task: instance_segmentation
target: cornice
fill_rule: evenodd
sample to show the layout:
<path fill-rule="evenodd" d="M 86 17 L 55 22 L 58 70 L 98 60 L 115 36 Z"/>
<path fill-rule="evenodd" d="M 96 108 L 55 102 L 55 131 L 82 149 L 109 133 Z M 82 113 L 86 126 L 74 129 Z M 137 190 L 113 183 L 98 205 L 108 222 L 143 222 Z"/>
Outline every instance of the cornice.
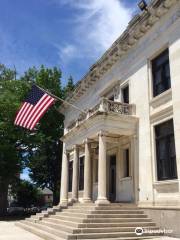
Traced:
<path fill-rule="evenodd" d="M 129 23 L 127 29 L 123 33 L 112 45 L 102 56 L 94 65 L 92 65 L 88 73 L 78 82 L 74 91 L 67 99 L 70 103 L 73 103 L 79 99 L 87 90 L 90 87 L 96 82 L 111 69 L 111 67 L 125 55 L 154 25 L 161 17 L 165 15 L 168 11 L 174 4 L 180 0 L 152 0 L 148 7 L 148 11 L 144 11 L 140 14 L 135 16 Z"/>

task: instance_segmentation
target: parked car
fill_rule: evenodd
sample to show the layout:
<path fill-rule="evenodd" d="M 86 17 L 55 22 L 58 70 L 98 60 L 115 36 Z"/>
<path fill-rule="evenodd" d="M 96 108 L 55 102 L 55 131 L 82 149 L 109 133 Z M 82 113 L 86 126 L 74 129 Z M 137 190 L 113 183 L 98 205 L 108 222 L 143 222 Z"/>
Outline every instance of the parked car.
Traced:
<path fill-rule="evenodd" d="M 9 207 L 7 210 L 8 214 L 12 216 L 20 216 L 24 215 L 25 211 L 26 210 L 22 207 Z"/>

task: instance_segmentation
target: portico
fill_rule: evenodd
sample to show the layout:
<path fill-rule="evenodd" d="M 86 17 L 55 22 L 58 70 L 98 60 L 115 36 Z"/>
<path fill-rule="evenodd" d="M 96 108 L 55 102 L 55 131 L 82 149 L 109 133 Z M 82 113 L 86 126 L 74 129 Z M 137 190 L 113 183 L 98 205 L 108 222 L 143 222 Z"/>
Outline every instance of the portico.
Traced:
<path fill-rule="evenodd" d="M 127 104 L 117 103 L 103 99 L 99 105 L 95 107 L 93 111 L 87 113 L 87 116 L 81 116 L 71 128 L 67 132 L 62 139 L 64 143 L 64 150 L 62 164 L 61 193 L 61 204 L 66 206 L 69 200 L 73 202 L 80 201 L 86 203 L 94 201 L 97 205 L 105 205 L 110 203 L 110 185 L 117 183 L 110 184 L 110 177 L 112 181 L 116 181 L 116 169 L 111 173 L 109 172 L 110 164 L 110 156 L 114 154 L 116 157 L 117 164 L 119 167 L 120 155 L 118 152 L 121 144 L 123 144 L 124 140 L 129 142 L 132 146 L 132 140 L 136 133 L 138 119 L 132 115 L 132 106 Z M 80 172 L 79 163 L 80 155 L 84 157 L 84 178 L 83 182 L 84 188 L 81 196 L 79 195 L 80 191 L 79 190 Z M 68 168 L 69 162 L 73 162 L 72 178 L 69 177 L 69 172 Z M 68 189 L 69 183 L 68 184 L 69 179 L 72 179 L 72 189 Z M 116 152 L 111 154 L 112 149 L 116 149 Z M 134 151 L 131 145 L 130 152 Z M 118 202 L 118 197 L 113 200 Z M 134 154 L 130 154 L 131 157 L 130 162 Z M 111 105 L 111 109 L 107 107 Z M 68 190 L 70 190 L 69 195 Z"/>

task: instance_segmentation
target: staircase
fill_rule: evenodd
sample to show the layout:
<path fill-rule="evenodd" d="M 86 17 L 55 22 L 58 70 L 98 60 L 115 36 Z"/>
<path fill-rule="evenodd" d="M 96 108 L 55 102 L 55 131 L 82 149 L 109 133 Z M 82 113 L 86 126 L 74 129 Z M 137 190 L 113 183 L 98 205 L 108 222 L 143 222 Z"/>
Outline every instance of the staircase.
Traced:
<path fill-rule="evenodd" d="M 46 214 L 40 214 L 27 219 L 16 223 L 16 225 L 28 231 L 37 235 L 43 239 L 48 240 L 77 239 L 86 239 L 90 240 L 95 239 L 107 240 L 146 239 L 153 238 L 154 236 L 158 236 L 158 234 L 147 233 L 143 233 L 143 235 L 136 235 L 135 231 L 136 227 L 142 227 L 144 231 L 145 229 L 152 230 L 158 230 L 158 228 L 154 222 L 145 214 L 144 214 L 143 210 L 139 209 L 134 205 L 126 204 L 118 204 L 116 203 L 105 206 L 97 206 L 93 203 L 87 204 L 77 203 L 72 206 L 60 210 L 56 209 L 56 210 Z"/>

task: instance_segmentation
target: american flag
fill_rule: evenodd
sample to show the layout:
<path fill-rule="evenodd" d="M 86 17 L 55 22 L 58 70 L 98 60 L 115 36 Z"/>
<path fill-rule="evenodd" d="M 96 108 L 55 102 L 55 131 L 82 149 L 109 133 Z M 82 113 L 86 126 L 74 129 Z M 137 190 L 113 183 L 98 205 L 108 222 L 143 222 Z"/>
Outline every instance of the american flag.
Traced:
<path fill-rule="evenodd" d="M 29 94 L 23 103 L 16 116 L 14 123 L 15 125 L 23 127 L 28 129 L 33 130 L 36 125 L 39 121 L 40 119 L 45 113 L 51 105 L 55 102 L 55 98 L 52 97 L 42 90 L 35 85 L 33 85 L 31 90 Z"/>

